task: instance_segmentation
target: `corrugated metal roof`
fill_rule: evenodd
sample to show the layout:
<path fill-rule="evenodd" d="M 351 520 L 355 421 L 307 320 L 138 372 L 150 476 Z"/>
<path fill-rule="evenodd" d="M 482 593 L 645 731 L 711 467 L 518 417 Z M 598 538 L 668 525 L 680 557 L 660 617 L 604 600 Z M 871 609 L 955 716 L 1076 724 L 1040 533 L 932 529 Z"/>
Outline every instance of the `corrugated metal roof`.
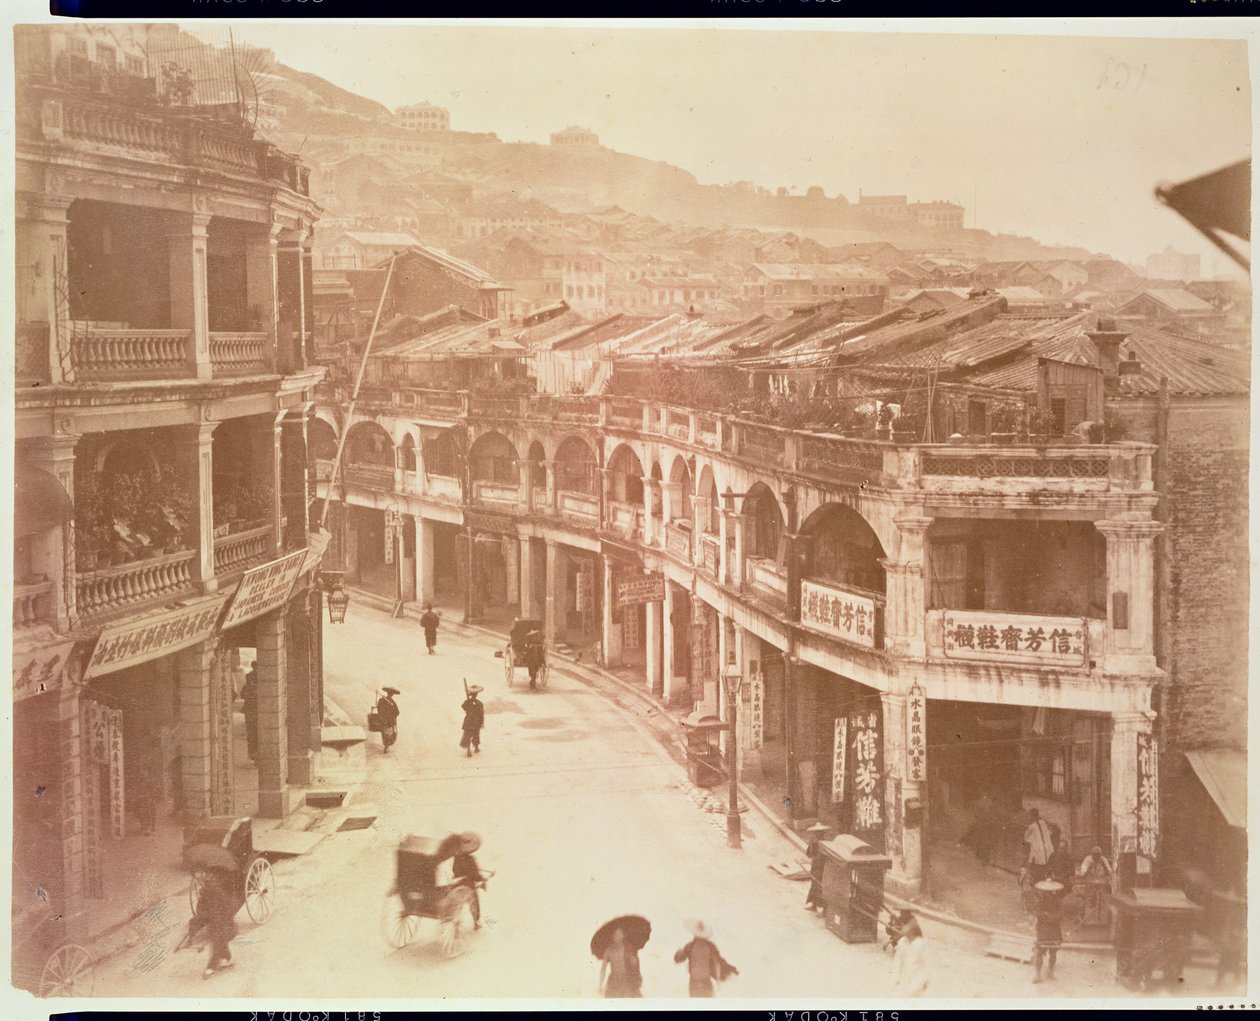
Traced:
<path fill-rule="evenodd" d="M 1131 304 L 1145 296 L 1174 311 L 1179 312 L 1207 314 L 1212 314 L 1217 311 L 1213 306 L 1186 290 L 1177 288 L 1145 289 L 1127 304 Z"/>

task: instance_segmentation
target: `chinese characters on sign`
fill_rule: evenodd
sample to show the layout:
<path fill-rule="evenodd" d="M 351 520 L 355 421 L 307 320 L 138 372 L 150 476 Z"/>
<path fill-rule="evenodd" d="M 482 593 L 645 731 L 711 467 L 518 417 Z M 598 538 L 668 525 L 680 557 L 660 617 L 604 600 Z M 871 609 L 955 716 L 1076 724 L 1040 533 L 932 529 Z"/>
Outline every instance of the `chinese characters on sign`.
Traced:
<path fill-rule="evenodd" d="M 691 557 L 691 535 L 689 531 L 681 529 L 672 524 L 666 526 L 666 550 L 683 561 L 689 562 Z"/>
<path fill-rule="evenodd" d="M 764 676 L 758 666 L 751 674 L 749 688 L 750 732 L 750 748 L 754 750 L 761 748 L 763 743 L 764 727 L 764 697 L 765 685 Z"/>
<path fill-rule="evenodd" d="M 616 584 L 616 605 L 623 607 L 645 603 L 663 601 L 665 597 L 665 584 L 664 575 L 658 572 L 640 576 L 619 579 Z"/>
<path fill-rule="evenodd" d="M 85 679 L 119 670 L 188 647 L 204 640 L 212 634 L 227 596 L 220 596 L 194 605 L 159 613 L 141 620 L 106 628 L 102 631 L 84 673 Z"/>
<path fill-rule="evenodd" d="M 845 641 L 869 648 L 875 648 L 875 601 L 837 588 L 802 579 L 801 586 L 801 623 Z"/>
<path fill-rule="evenodd" d="M 882 782 L 879 713 L 873 710 L 849 714 L 849 747 L 852 751 L 852 833 L 875 845 L 883 847 L 883 812 L 882 808 L 883 786 Z"/>
<path fill-rule="evenodd" d="M 85 892 L 88 897 L 98 899 L 103 898 L 103 877 L 100 842 L 101 822 L 100 799 L 100 767 L 108 762 L 108 721 L 106 707 L 86 698 L 81 704 L 81 719 L 83 751 L 81 770 L 84 803 L 83 822 L 83 841 Z"/>
<path fill-rule="evenodd" d="M 233 698 L 232 679 L 226 668 L 226 655 L 221 651 L 214 657 L 211 675 L 211 690 L 214 701 L 213 732 L 214 749 L 213 772 L 213 785 L 211 791 L 212 813 L 216 815 L 228 815 L 233 813 L 233 771 L 232 716 Z"/>
<path fill-rule="evenodd" d="M 14 651 L 13 661 L 14 701 L 60 688 L 65 678 L 65 673 L 75 642 L 69 641 L 27 652 Z"/>
<path fill-rule="evenodd" d="M 285 603 L 306 557 L 306 548 L 245 572 L 221 627 L 224 630 L 273 610 Z"/>
<path fill-rule="evenodd" d="M 1083 666 L 1086 662 L 1086 621 L 1081 618 L 1062 618 L 1001 613 L 989 611 L 966 612 L 950 610 L 943 615 L 944 654 L 950 658 L 1022 662 L 1048 663 L 1066 666 Z"/>
<path fill-rule="evenodd" d="M 122 710 L 108 709 L 109 782 L 110 786 L 110 802 L 112 834 L 116 838 L 126 837 L 125 824 L 125 806 Z"/>
<path fill-rule="evenodd" d="M 1150 733 L 1140 733 L 1136 735 L 1137 745 L 1137 850 L 1140 855 L 1152 859 L 1156 858 L 1159 823 L 1158 761 L 1158 749 L 1155 738 Z"/>
<path fill-rule="evenodd" d="M 719 567 L 719 552 L 718 545 L 710 540 L 706 537 L 702 543 L 702 566 L 705 571 L 712 576 L 717 576 Z"/>
<path fill-rule="evenodd" d="M 844 799 L 847 738 L 847 719 L 842 716 L 835 719 L 834 726 L 832 784 L 831 799 L 833 803 L 842 803 Z"/>
<path fill-rule="evenodd" d="M 924 690 L 920 685 L 916 684 L 910 688 L 907 698 L 907 742 L 908 780 L 916 782 L 924 781 L 926 777 L 926 698 Z"/>
<path fill-rule="evenodd" d="M 590 607 L 593 578 L 588 564 L 583 563 L 576 574 L 575 599 L 575 609 L 579 612 L 587 612 Z"/>

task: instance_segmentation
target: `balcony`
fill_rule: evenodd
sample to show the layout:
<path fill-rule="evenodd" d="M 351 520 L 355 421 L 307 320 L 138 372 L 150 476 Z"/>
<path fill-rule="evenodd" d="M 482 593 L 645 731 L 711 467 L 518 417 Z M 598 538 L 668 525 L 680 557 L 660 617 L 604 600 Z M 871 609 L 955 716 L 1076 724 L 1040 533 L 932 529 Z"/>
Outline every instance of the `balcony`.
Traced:
<path fill-rule="evenodd" d="M 630 541 L 642 542 L 644 513 L 642 506 L 618 501 L 609 501 L 608 506 L 608 524 L 609 530 Z"/>
<path fill-rule="evenodd" d="M 14 628 L 25 627 L 47 621 L 51 612 L 51 602 L 54 586 L 50 579 L 18 583 L 14 585 L 13 622 Z"/>
<path fill-rule="evenodd" d="M 430 474 L 426 477 L 425 490 L 427 495 L 446 500 L 458 502 L 462 499 L 462 490 L 458 477 Z"/>
<path fill-rule="evenodd" d="M 690 528 L 681 527 L 673 522 L 668 522 L 665 527 L 665 548 L 670 554 L 687 564 L 692 563 L 692 536 Z"/>
<path fill-rule="evenodd" d="M 195 551 L 183 551 L 78 574 L 75 580 L 76 604 L 79 613 L 85 618 L 122 611 L 139 604 L 160 599 L 171 599 L 194 592 L 193 563 L 197 555 Z"/>
<path fill-rule="evenodd" d="M 269 524 L 224 536 L 214 538 L 214 565 L 216 575 L 225 575 L 244 568 L 254 563 L 260 563 L 272 555 L 275 546 L 273 529 Z"/>
<path fill-rule="evenodd" d="M 746 562 L 746 573 L 748 581 L 756 589 L 776 601 L 786 602 L 787 594 L 787 580 L 785 574 L 774 561 L 767 558 L 759 558 L 747 557 Z"/>
<path fill-rule="evenodd" d="M 561 515 L 588 526 L 597 526 L 599 522 L 599 500 L 595 497 L 584 493 L 568 491 L 558 491 L 557 496 L 558 508 Z"/>
<path fill-rule="evenodd" d="M 921 445 L 914 448 L 902 471 L 917 476 L 924 491 L 943 494 L 986 493 L 1028 493 L 1030 481 L 1040 490 L 1079 493 L 1112 492 L 1153 492 L 1151 468 L 1155 447 L 1149 444 L 1128 442 L 1106 445 Z"/>
<path fill-rule="evenodd" d="M 707 533 L 700 535 L 700 561 L 698 565 L 703 572 L 712 578 L 718 578 L 720 563 L 720 544 L 718 536 Z"/>
<path fill-rule="evenodd" d="M 393 466 L 364 463 L 357 463 L 344 465 L 343 470 L 346 483 L 365 488 L 390 492 L 394 491 L 394 470 Z"/>
<path fill-rule="evenodd" d="M 518 484 L 482 480 L 475 480 L 472 485 L 474 502 L 502 509 L 517 509 L 520 499 L 520 488 Z"/>
<path fill-rule="evenodd" d="M 269 351 L 270 335 L 264 332 L 224 332 L 209 334 L 210 359 L 213 377 L 218 378 L 262 374 L 271 371 L 273 360 Z"/>
<path fill-rule="evenodd" d="M 118 327 L 105 328 L 93 324 L 71 323 L 70 359 L 73 370 L 72 381 L 82 383 L 140 381 L 196 378 L 191 330 L 147 330 Z M 216 379 L 264 374 L 273 371 L 270 335 L 264 332 L 248 333 L 211 333 L 209 339 L 211 373 Z"/>

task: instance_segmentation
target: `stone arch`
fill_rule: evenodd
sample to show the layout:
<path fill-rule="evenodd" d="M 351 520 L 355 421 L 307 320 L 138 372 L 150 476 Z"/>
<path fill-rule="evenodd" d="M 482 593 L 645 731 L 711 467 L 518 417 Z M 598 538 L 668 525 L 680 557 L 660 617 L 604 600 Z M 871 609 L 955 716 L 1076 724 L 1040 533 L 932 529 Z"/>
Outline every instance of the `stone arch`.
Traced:
<path fill-rule="evenodd" d="M 440 429 L 422 441 L 422 458 L 425 474 L 447 477 L 458 477 L 458 455 L 451 429 Z"/>
<path fill-rule="evenodd" d="M 373 421 L 358 421 L 348 430 L 344 458 L 348 464 L 362 464 L 393 468 L 395 464 L 394 443 L 389 433 L 380 425 Z"/>
<path fill-rule="evenodd" d="M 400 464 L 404 471 L 413 472 L 417 471 L 418 466 L 416 444 L 411 432 L 407 432 L 399 446 Z"/>
<path fill-rule="evenodd" d="M 545 488 L 547 481 L 547 471 L 545 447 L 540 440 L 534 439 L 529 444 L 527 454 L 529 477 L 530 488 L 541 489 Z"/>
<path fill-rule="evenodd" d="M 315 420 L 325 423 L 332 432 L 335 439 L 339 440 L 342 430 L 342 422 L 326 408 L 317 408 L 314 416 Z"/>
<path fill-rule="evenodd" d="M 335 460 L 338 442 L 338 434 L 332 425 L 324 417 L 316 417 L 310 424 L 309 447 L 313 459 L 330 461 Z"/>
<path fill-rule="evenodd" d="M 123 474 L 132 474 L 158 470 L 160 463 L 157 453 L 151 445 L 130 437 L 120 437 L 103 445 L 98 452 L 95 459 L 95 471 L 103 477 L 111 477 Z"/>
<path fill-rule="evenodd" d="M 715 474 L 711 465 L 706 462 L 700 467 L 697 483 L 696 496 L 703 518 L 701 522 L 702 530 L 711 534 L 718 534 L 720 530 L 720 520 L 721 504 Z"/>
<path fill-rule="evenodd" d="M 678 506 L 671 508 L 671 515 L 674 520 L 684 519 L 689 521 L 692 516 L 694 481 L 691 468 L 684 456 L 680 454 L 675 456 L 670 468 L 669 483 L 677 485 L 678 495 Z"/>
<path fill-rule="evenodd" d="M 785 518 L 779 499 L 766 483 L 759 481 L 750 484 L 740 512 L 744 518 L 744 547 L 747 556 L 774 560 L 778 562 L 781 558 Z"/>
<path fill-rule="evenodd" d="M 612 499 L 626 503 L 643 505 L 643 465 L 637 453 L 630 445 L 622 443 L 614 449 L 608 460 L 608 469 L 612 475 L 611 482 Z"/>
<path fill-rule="evenodd" d="M 556 450 L 554 462 L 557 489 L 593 495 L 597 493 L 596 473 L 598 468 L 595 450 L 586 440 L 575 434 L 570 434 L 561 441 Z"/>
<path fill-rule="evenodd" d="M 805 562 L 805 575 L 820 580 L 880 593 L 885 592 L 885 571 L 880 561 L 886 557 L 886 553 L 873 527 L 853 507 L 840 503 L 826 503 L 811 513 L 802 526 L 801 532 L 808 540 Z"/>
<path fill-rule="evenodd" d="M 518 470 L 516 464 L 518 456 L 515 446 L 505 435 L 496 431 L 482 433 L 472 444 L 469 451 L 471 478 L 475 481 L 485 481 L 511 484 L 518 480 Z"/>

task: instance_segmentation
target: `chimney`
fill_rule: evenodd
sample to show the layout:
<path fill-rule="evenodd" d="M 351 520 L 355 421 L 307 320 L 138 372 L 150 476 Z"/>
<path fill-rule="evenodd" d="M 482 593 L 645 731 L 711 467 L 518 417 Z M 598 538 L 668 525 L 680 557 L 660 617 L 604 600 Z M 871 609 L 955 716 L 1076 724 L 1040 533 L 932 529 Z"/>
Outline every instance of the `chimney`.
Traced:
<path fill-rule="evenodd" d="M 1100 367 L 1103 373 L 1104 379 L 1115 379 L 1119 374 L 1119 347 L 1122 341 L 1128 337 L 1127 332 L 1116 330 L 1116 322 L 1109 318 L 1099 318 L 1096 330 L 1085 333 L 1093 343 L 1098 353 Z"/>

